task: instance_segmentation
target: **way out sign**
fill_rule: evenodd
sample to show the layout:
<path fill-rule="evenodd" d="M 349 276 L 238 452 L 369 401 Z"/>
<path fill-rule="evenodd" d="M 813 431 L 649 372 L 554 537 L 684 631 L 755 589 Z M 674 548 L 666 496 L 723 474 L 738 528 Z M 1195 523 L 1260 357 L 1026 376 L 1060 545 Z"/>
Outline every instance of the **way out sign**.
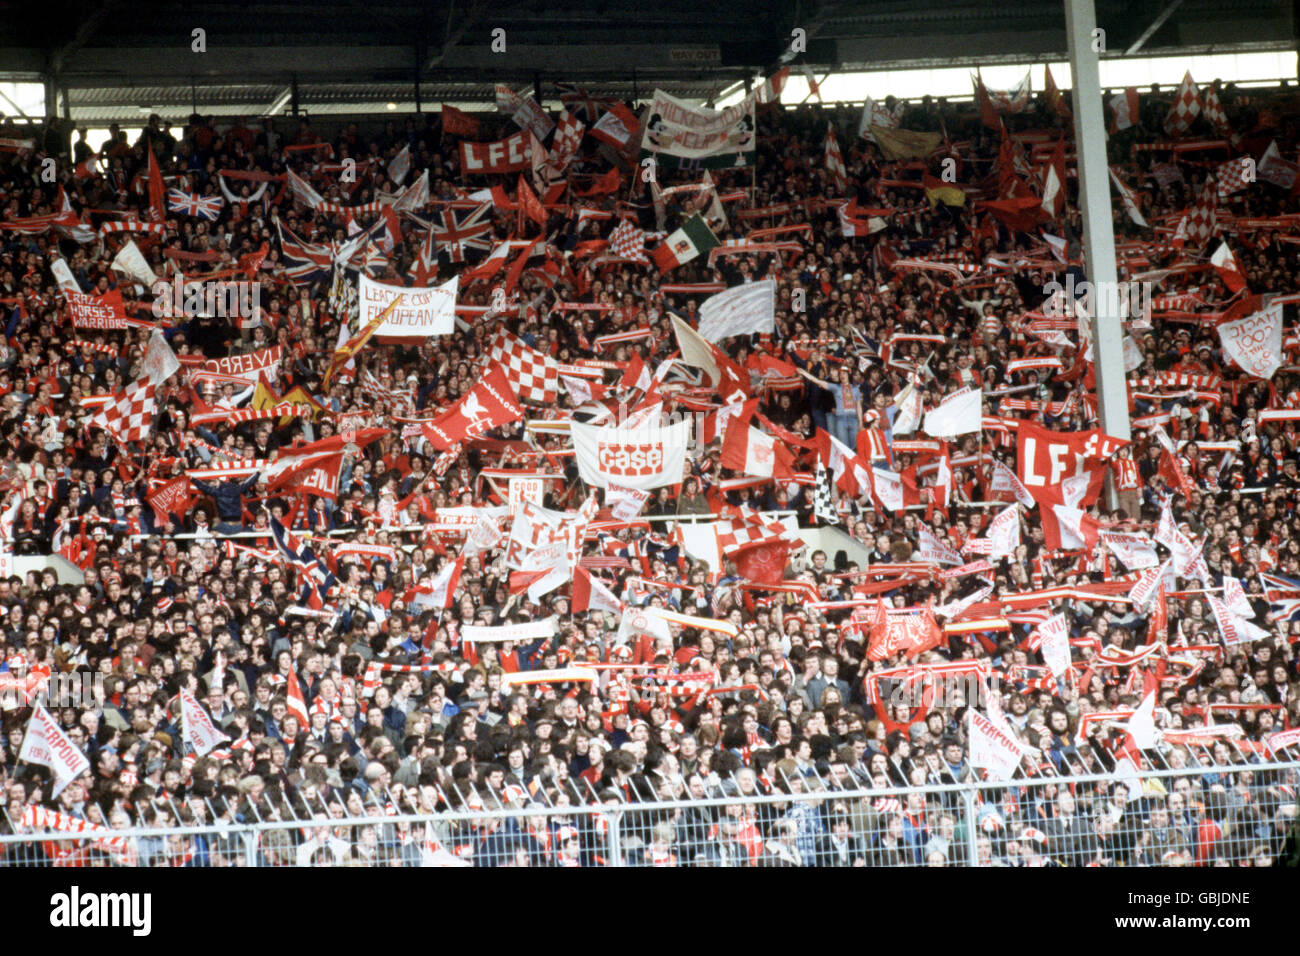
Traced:
<path fill-rule="evenodd" d="M 513 514 L 520 502 L 527 501 L 539 507 L 543 506 L 544 479 L 529 477 L 514 477 L 509 479 L 508 500 L 509 513 Z"/>

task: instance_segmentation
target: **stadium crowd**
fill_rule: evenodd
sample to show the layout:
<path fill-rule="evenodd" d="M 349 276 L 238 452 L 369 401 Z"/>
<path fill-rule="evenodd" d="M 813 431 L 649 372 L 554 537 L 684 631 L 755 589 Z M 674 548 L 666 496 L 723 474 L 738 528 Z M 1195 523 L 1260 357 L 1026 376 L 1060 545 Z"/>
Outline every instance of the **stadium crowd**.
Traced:
<path fill-rule="evenodd" d="M 10 317 L 0 349 L 5 537 L 13 557 L 59 554 L 85 574 L 82 584 L 50 569 L 0 579 L 0 676 L 5 690 L 0 758 L 0 834 L 27 834 L 33 805 L 112 829 L 301 819 L 307 826 L 265 833 L 257 862 L 345 866 L 455 859 L 480 865 L 608 865 L 604 818 L 582 806 L 624 806 L 622 852 L 628 865 L 1270 865 L 1296 819 L 1297 770 L 1251 769 L 1275 758 L 1267 739 L 1300 723 L 1299 623 L 1276 581 L 1300 576 L 1300 419 L 1260 421 L 1261 410 L 1300 408 L 1300 365 L 1252 379 L 1224 358 L 1214 321 L 1243 296 L 1290 292 L 1300 251 L 1294 193 L 1262 180 L 1219 199 L 1220 236 L 1204 248 L 1176 241 L 1177 217 L 1196 203 L 1208 171 L 1231 156 L 1297 152 L 1294 94 L 1219 89 L 1233 144 L 1175 153 L 1133 147 L 1160 141 L 1169 96 L 1143 92 L 1139 122 L 1110 138 L 1111 159 L 1152 227 L 1140 228 L 1115 201 L 1122 275 L 1159 271 L 1149 325 L 1129 323 L 1139 359 L 1128 373 L 1133 419 L 1163 416 L 1177 459 L 1143 426 L 1109 464 L 1122 508 L 1089 508 L 1102 527 L 1154 534 L 1165 506 L 1186 538 L 1203 543 L 1208 578 L 1179 577 L 1160 620 L 1123 600 L 1134 578 L 1104 547 L 1050 550 L 1036 511 L 1020 510 L 1021 544 L 987 570 L 955 576 L 922 570 L 883 594 L 901 609 L 1103 582 L 1111 591 L 1067 594 L 1032 607 L 1067 614 L 1074 668 L 1058 683 L 1028 639 L 1042 619 L 1024 615 L 995 630 L 951 630 L 918 655 L 871 656 L 879 566 L 915 564 L 921 527 L 959 550 L 1015 498 L 995 483 L 994 460 L 1017 469 L 1015 436 L 994 423 L 1019 417 L 1063 433 L 1097 426 L 1092 373 L 1071 322 L 1043 332 L 1051 281 L 1083 276 L 1074 178 L 1062 214 L 1020 229 L 1012 213 L 986 206 L 1009 176 L 1038 187 L 1043 155 L 1071 125 L 1044 97 L 1003 117 L 1005 138 L 967 105 L 927 100 L 898 106 L 899 128 L 943 134 L 941 149 L 920 159 L 888 159 L 849 107 L 759 108 L 757 166 L 712 171 L 728 241 L 765 229 L 790 248 L 695 259 L 663 276 L 652 263 L 589 253 L 625 216 L 644 233 L 672 233 L 712 197 L 687 190 L 660 200 L 630 159 L 586 138 L 545 214 L 546 264 L 520 273 L 509 317 L 488 303 L 500 279 L 461 284 L 459 331 L 417 346 L 370 343 L 324 385 L 347 316 L 327 264 L 302 263 L 301 246 L 341 244 L 380 217 L 313 208 L 272 178 L 292 169 L 342 208 L 393 200 L 389 164 L 408 147 L 411 183 L 427 170 L 430 204 L 403 218 L 400 241 L 366 267 L 380 280 L 412 281 L 430 216 L 490 185 L 516 198 L 518 175 L 468 176 L 436 113 L 366 128 L 194 116 L 182 129 L 153 118 L 135 141 L 116 129 L 102 147 L 44 141 L 59 173 L 43 179 L 44 148 L 0 153 L 0 293 Z M 825 527 L 815 481 L 734 482 L 717 441 L 693 452 L 683 484 L 658 490 L 638 518 L 589 533 L 582 554 L 619 601 L 727 621 L 737 634 L 672 624 L 670 639 L 621 632 L 618 613 L 573 610 L 569 585 L 534 600 L 511 576 L 500 544 L 469 554 L 447 608 L 429 607 L 420 588 L 462 554 L 466 538 L 439 523 L 439 511 L 506 504 L 483 469 L 560 468 L 544 506 L 575 510 L 588 498 L 563 435 L 512 423 L 445 456 L 407 426 L 459 401 L 482 376 L 487 343 L 502 324 L 563 364 L 586 358 L 653 370 L 677 351 L 672 312 L 695 324 L 704 294 L 662 291 L 663 282 L 737 284 L 777 280 L 776 331 L 723 342 L 771 430 L 809 476 L 821 430 L 927 488 L 934 458 L 895 447 L 893 404 L 914 377 L 926 409 L 967 384 L 983 388 L 986 429 L 951 444 L 952 495 L 898 512 L 866 489 L 832 491 L 840 523 L 870 557 L 792 550 L 778 590 L 692 559 L 671 520 L 747 505 Z M 957 661 L 982 662 L 1026 753 L 1013 781 L 980 791 L 974 839 L 958 785 L 974 780 L 964 699 L 892 700 L 870 672 Z M 245 272 L 262 284 L 254 319 L 154 315 L 146 288 L 109 265 L 129 236 L 159 278 Z M 268 489 L 266 474 L 192 478 L 172 513 L 149 502 L 162 483 L 337 435 L 348 443 L 336 499 Z M 57 794 L 50 772 L 18 757 L 33 709 L 20 691 L 55 673 L 101 676 L 99 700 L 50 710 L 90 767 Z M 315 414 L 248 421 L 193 417 L 246 402 L 245 383 L 190 376 L 189 358 L 217 359 L 283 346 L 268 384 L 318 401 Z M 138 377 L 155 326 L 184 365 L 164 386 L 146 439 L 124 443 L 89 422 L 95 403 Z M 246 852 L 220 836 L 138 839 L 132 861 L 193 866 L 244 863 Z M 82 291 L 123 293 L 130 329 L 76 329 L 54 263 L 61 258 Z M 1161 741 L 1136 755 L 1138 770 L 1181 769 L 1177 776 L 1122 776 L 1124 721 L 1085 718 L 1137 708 L 1151 688 Z M 1225 645 L 1203 590 L 1239 580 L 1264 639 Z M 116 849 L 35 838 L 0 843 L 7 864 L 118 862 Z M 150 231 L 149 151 L 169 186 L 222 204 L 215 220 L 169 210 Z M 555 636 L 502 644 L 461 641 L 461 630 L 554 616 Z M 346 825 L 346 817 L 504 809 L 528 815 L 460 823 Z M 198 757 L 180 720 L 180 692 L 193 695 L 228 741 Z M 281 523 L 330 565 L 323 589 L 273 545 L 270 522 Z M 94 233 L 89 241 L 15 225 L 68 208 Z M 1234 248 L 1247 289 L 1235 297 L 1206 259 L 1222 237 Z M 522 237 L 523 216 L 496 197 L 489 245 Z M 597 680 L 514 681 L 512 675 L 597 664 Z M 644 393 L 617 370 L 602 381 L 610 407 Z M 568 393 L 528 417 L 561 421 L 582 401 Z M 825 160 L 828 122 L 843 149 L 845 188 Z M 476 114 L 484 142 L 514 131 L 506 116 Z M 857 235 L 831 201 L 847 198 L 874 224 Z M 1098 656 L 1136 654 L 1151 639 L 1169 648 L 1138 663 L 1105 664 Z M 930 195 L 951 157 L 963 195 Z M 478 252 L 440 259 L 440 279 L 480 262 Z M 700 174 L 660 168 L 658 188 L 697 182 Z M 613 167 L 623 170 L 615 191 L 580 198 Z M 1012 360 L 1057 356 L 1057 366 L 1008 371 Z M 1202 116 L 1185 137 L 1222 139 Z M 1052 778 L 1089 773 L 1101 782 L 1065 785 Z M 694 799 L 686 810 L 639 804 Z M 646 329 L 607 348 L 596 339 Z"/>

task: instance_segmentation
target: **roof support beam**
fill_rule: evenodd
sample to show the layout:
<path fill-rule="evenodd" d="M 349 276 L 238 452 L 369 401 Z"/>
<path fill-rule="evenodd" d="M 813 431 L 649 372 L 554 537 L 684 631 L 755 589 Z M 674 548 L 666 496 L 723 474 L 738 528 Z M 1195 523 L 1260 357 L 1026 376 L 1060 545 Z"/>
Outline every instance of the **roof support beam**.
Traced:
<path fill-rule="evenodd" d="M 1079 204 L 1082 211 L 1086 273 L 1092 289 L 1091 329 L 1099 416 L 1102 430 L 1108 435 L 1128 441 L 1131 436 L 1122 342 L 1124 335 L 1120 305 L 1106 142 L 1107 136 L 1099 78 L 1099 54 L 1093 50 L 1092 38 L 1096 25 L 1094 0 L 1064 0 L 1069 54 L 1073 77 L 1073 122 L 1078 161 Z M 1108 480 L 1107 496 L 1110 509 L 1118 507 L 1117 491 Z"/>
<path fill-rule="evenodd" d="M 1156 18 L 1126 51 L 1124 55 L 1131 56 L 1138 52 L 1144 45 L 1165 23 L 1168 19 L 1181 5 L 1184 0 L 1171 0 Z"/>

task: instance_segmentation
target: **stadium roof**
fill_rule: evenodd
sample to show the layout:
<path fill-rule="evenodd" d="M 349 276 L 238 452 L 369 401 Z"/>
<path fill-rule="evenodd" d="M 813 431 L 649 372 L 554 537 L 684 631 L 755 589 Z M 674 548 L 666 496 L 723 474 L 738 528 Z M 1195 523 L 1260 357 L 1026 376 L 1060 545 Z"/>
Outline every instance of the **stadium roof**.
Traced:
<path fill-rule="evenodd" d="M 0 78 L 46 80 L 54 91 L 68 96 L 71 117 L 78 122 L 139 122 L 150 110 L 178 119 L 192 111 L 264 115 L 277 106 L 283 114 L 293 96 L 307 114 L 376 112 L 391 102 L 408 111 L 417 102 L 490 103 L 494 83 L 538 84 L 550 99 L 555 81 L 577 81 L 594 94 L 635 98 L 658 86 L 685 98 L 702 100 L 780 63 L 796 27 L 806 30 L 807 52 L 792 60 L 823 69 L 868 70 L 1040 61 L 1066 58 L 1065 19 L 1061 0 L 825 0 L 799 3 L 783 0 L 459 0 L 424 3 L 389 0 L 240 0 L 205 2 L 109 0 L 47 0 L 37 4 L 9 2 L 0 22 Z M 1295 49 L 1292 0 L 1232 0 L 1230 16 L 1212 0 L 1097 0 L 1097 23 L 1106 30 L 1106 56 L 1193 54 Z M 505 52 L 492 50 L 493 30 L 504 30 Z M 195 29 L 204 30 L 205 53 L 191 49 Z"/>

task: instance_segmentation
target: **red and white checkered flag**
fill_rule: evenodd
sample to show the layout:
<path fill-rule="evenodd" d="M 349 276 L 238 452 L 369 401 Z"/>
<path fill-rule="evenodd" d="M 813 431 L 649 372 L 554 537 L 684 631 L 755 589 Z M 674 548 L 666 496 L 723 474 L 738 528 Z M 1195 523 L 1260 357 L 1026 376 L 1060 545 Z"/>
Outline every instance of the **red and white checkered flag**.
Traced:
<path fill-rule="evenodd" d="M 1198 250 L 1203 249 L 1214 234 L 1216 225 L 1218 191 L 1214 176 L 1209 176 L 1205 181 L 1195 203 L 1185 218 L 1185 239 L 1186 247 Z"/>
<path fill-rule="evenodd" d="M 496 364 L 501 366 L 507 379 L 515 390 L 521 401 L 543 405 L 555 405 L 559 396 L 559 366 L 553 359 L 530 347 L 516 336 L 502 329 L 493 340 L 489 348 L 488 356 L 489 364 Z"/>
<path fill-rule="evenodd" d="M 645 236 L 643 231 L 633 225 L 630 220 L 624 219 L 611 234 L 609 240 L 611 251 L 617 256 L 649 265 L 649 261 L 644 252 L 644 246 Z"/>
<path fill-rule="evenodd" d="M 1180 136 L 1186 133 L 1195 119 L 1200 114 L 1202 107 L 1196 85 L 1188 71 L 1175 95 L 1174 101 L 1164 122 L 1165 131 L 1171 136 Z"/>
<path fill-rule="evenodd" d="M 566 110 L 560 116 L 547 160 L 545 165 L 548 170 L 557 174 L 562 174 L 576 154 L 586 127 L 582 121 Z"/>
<path fill-rule="evenodd" d="M 752 509 L 743 507 L 729 508 L 715 526 L 718 543 L 724 555 L 729 555 L 753 546 L 773 543 L 778 540 L 789 541 L 788 530 L 780 523 L 768 520 Z"/>
<path fill-rule="evenodd" d="M 102 428 L 120 443 L 144 441 L 152 430 L 153 420 L 157 405 L 155 383 L 147 378 L 141 378 L 130 385 L 123 392 L 115 393 L 115 398 L 100 409 L 89 421 L 89 426 Z"/>
<path fill-rule="evenodd" d="M 1217 181 L 1218 198 L 1223 198 L 1244 188 L 1254 180 L 1255 161 L 1250 157 L 1241 157 L 1222 163 L 1216 168 L 1214 175 Z"/>
<path fill-rule="evenodd" d="M 842 192 L 848 188 L 847 172 L 832 125 L 828 123 L 828 127 L 825 139 L 825 158 L 824 163 L 826 171 L 837 191 Z"/>
<path fill-rule="evenodd" d="M 1202 97 L 1203 115 L 1217 133 L 1225 137 L 1232 137 L 1232 131 L 1225 112 L 1219 99 L 1216 91 L 1212 85 L 1207 85 Z"/>

